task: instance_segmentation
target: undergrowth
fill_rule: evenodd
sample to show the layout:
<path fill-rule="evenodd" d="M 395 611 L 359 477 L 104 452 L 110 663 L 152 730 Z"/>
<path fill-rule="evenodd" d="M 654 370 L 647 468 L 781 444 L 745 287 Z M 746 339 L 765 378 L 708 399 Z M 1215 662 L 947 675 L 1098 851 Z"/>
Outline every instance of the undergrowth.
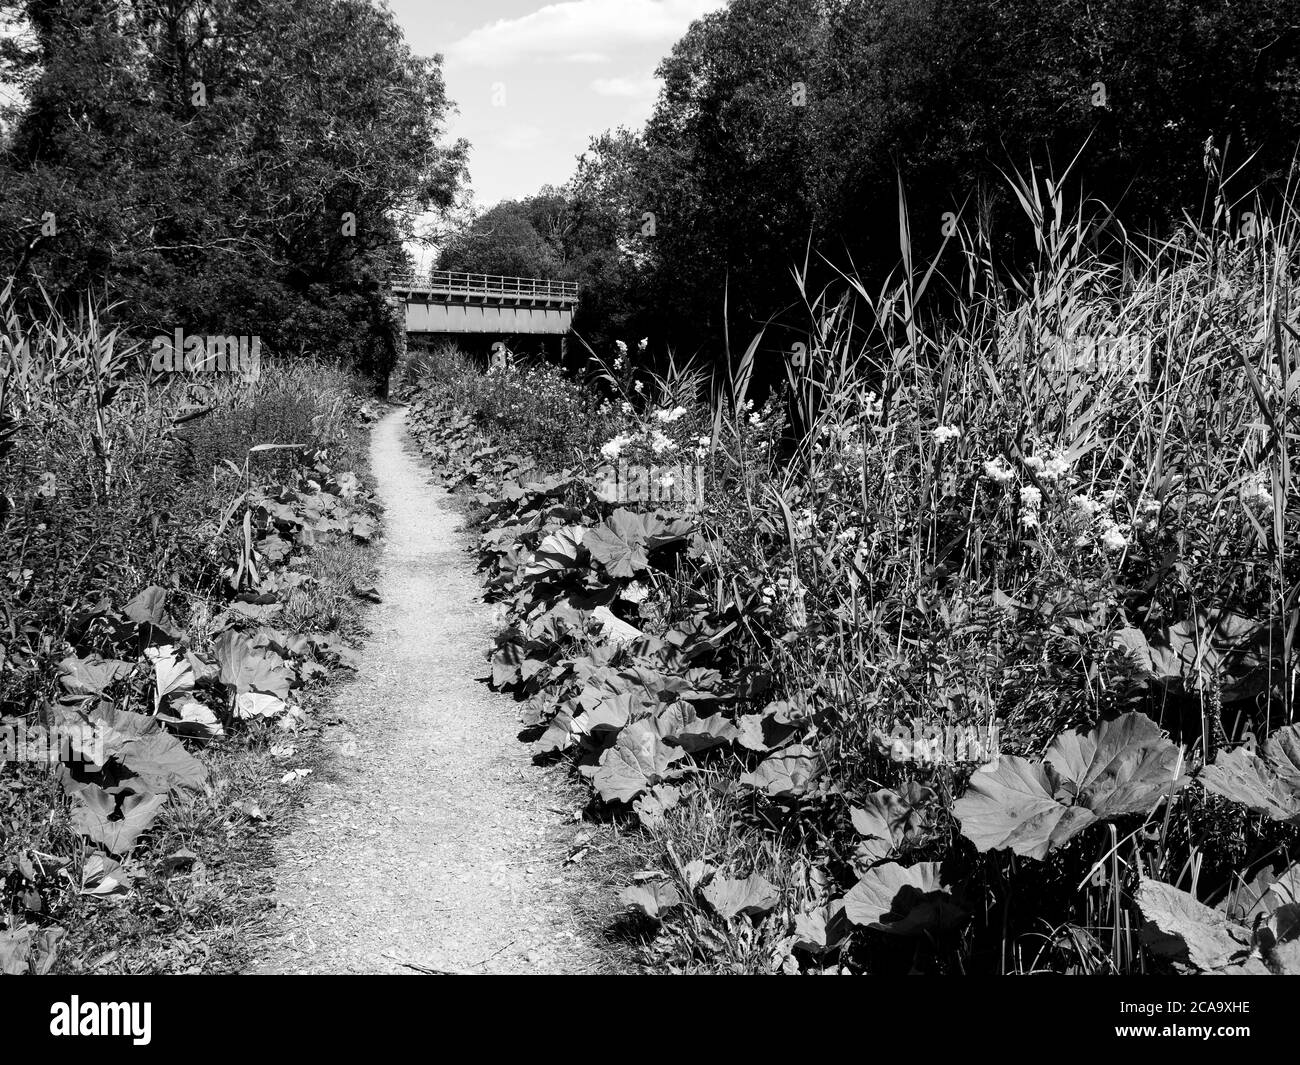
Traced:
<path fill-rule="evenodd" d="M 1063 200 L 1061 185 L 1033 173 L 1012 182 L 1040 254 L 1032 270 L 1008 279 L 982 232 L 957 231 L 961 270 L 904 262 L 889 284 L 872 290 L 855 277 L 806 297 L 809 342 L 776 369 L 786 384 L 758 404 L 749 394 L 763 333 L 718 376 L 693 366 L 643 367 L 624 349 L 576 382 L 547 367 L 512 366 L 485 374 L 447 350 L 415 363 L 415 431 L 434 464 L 473 508 L 486 587 L 503 611 L 492 657 L 493 683 L 518 695 L 540 759 L 566 757 L 593 786 L 592 815 L 627 820 L 636 861 L 613 934 L 640 944 L 646 964 L 674 970 L 820 972 L 1293 972 L 1300 962 L 1290 914 L 1300 883 L 1293 857 L 1300 811 L 1298 508 L 1293 469 L 1300 429 L 1296 211 L 1218 201 L 1214 222 L 1163 242 L 1123 241 Z"/>
<path fill-rule="evenodd" d="M 75 318 L 18 305 L 3 291 L 0 302 L 0 532 L 7 562 L 0 576 L 0 727 L 0 972 L 234 972 L 246 965 L 264 933 L 273 835 L 301 795 L 317 732 L 312 716 L 332 675 L 355 664 L 350 644 L 364 634 L 356 603 L 374 579 L 368 544 L 377 531 L 377 508 L 363 484 L 367 421 L 375 416 L 359 381 L 321 362 L 268 362 L 257 377 L 150 373 L 140 345 L 106 326 L 92 303 Z"/>

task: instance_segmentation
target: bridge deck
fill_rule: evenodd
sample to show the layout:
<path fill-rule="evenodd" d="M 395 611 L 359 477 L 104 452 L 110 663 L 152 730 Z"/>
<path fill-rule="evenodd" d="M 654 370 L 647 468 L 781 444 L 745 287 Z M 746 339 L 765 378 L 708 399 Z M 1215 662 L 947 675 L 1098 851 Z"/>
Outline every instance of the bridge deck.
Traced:
<path fill-rule="evenodd" d="M 517 304 L 540 303 L 573 305 L 578 302 L 578 284 L 571 282 L 448 271 L 433 271 L 426 277 L 407 275 L 393 278 L 392 289 L 395 295 L 408 300 L 431 302 Z"/>

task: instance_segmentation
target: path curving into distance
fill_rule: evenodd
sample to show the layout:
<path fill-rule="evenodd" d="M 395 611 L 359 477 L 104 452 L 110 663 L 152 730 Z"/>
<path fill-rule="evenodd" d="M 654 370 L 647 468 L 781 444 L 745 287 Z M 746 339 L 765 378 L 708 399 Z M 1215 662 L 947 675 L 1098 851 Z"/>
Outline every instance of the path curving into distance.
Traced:
<path fill-rule="evenodd" d="M 483 603 L 457 515 L 446 492 L 430 484 L 426 469 L 408 448 L 404 408 L 389 412 L 373 429 L 370 470 L 386 514 L 378 588 L 383 600 L 366 616 L 372 635 L 362 651 L 357 679 L 341 684 L 322 713 L 329 762 L 309 779 L 310 794 L 293 827 L 277 844 L 276 937 L 255 970 L 264 973 L 549 973 L 594 971 L 602 968 L 582 939 L 573 906 L 582 877 L 581 866 L 562 865 L 577 826 L 571 812 L 580 805 L 561 771 L 533 766 L 513 701 L 478 682 L 491 633 L 491 608 Z"/>

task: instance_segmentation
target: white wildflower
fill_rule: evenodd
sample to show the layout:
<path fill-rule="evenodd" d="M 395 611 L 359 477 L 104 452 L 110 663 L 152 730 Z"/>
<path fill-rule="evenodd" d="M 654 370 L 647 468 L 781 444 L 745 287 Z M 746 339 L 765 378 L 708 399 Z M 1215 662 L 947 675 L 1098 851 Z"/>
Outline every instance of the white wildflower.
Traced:
<path fill-rule="evenodd" d="M 632 443 L 635 438 L 627 434 L 618 434 L 600 448 L 601 455 L 608 460 L 613 461 L 617 459 L 623 448 Z"/>
<path fill-rule="evenodd" d="M 1098 514 L 1103 508 L 1103 504 L 1085 495 L 1077 494 L 1071 498 L 1071 504 L 1077 514 L 1085 520 L 1090 520 Z"/>
<path fill-rule="evenodd" d="M 667 450 L 671 450 L 676 447 L 675 443 L 661 431 L 656 429 L 652 432 L 650 440 L 651 447 L 655 454 L 659 454 Z"/>
<path fill-rule="evenodd" d="M 1005 486 L 1015 479 L 1015 473 L 1002 456 L 998 456 L 983 463 L 983 469 L 986 476 L 997 484 Z"/>
<path fill-rule="evenodd" d="M 1042 497 L 1041 491 L 1037 488 L 1032 486 L 1022 486 L 1019 492 L 1021 507 L 1019 520 L 1022 525 L 1028 528 L 1038 527 L 1040 523 L 1040 509 Z"/>
<path fill-rule="evenodd" d="M 1127 541 L 1118 525 L 1112 521 L 1106 523 L 1101 532 L 1101 542 L 1108 551 L 1115 552 L 1123 550 L 1127 545 Z"/>
<path fill-rule="evenodd" d="M 1060 453 L 1056 452 L 1045 458 L 1039 455 L 1034 455 L 1025 459 L 1026 466 L 1038 475 L 1040 479 L 1052 483 L 1059 481 L 1069 473 L 1069 465 Z"/>
<path fill-rule="evenodd" d="M 961 437 L 962 433 L 961 428 L 954 426 L 940 425 L 931 431 L 931 435 L 936 445 L 942 446 Z"/>

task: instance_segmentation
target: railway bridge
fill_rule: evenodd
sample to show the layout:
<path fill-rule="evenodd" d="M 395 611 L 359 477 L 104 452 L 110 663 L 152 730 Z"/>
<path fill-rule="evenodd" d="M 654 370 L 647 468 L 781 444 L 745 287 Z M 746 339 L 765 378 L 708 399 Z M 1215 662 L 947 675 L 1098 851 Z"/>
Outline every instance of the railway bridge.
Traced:
<path fill-rule="evenodd" d="M 570 282 L 447 271 L 432 271 L 426 276 L 405 276 L 394 279 L 391 288 L 394 297 L 405 305 L 405 325 L 408 339 L 447 334 L 470 334 L 502 336 L 529 335 L 554 335 L 563 337 L 571 330 L 573 317 L 579 301 L 577 283 Z"/>

